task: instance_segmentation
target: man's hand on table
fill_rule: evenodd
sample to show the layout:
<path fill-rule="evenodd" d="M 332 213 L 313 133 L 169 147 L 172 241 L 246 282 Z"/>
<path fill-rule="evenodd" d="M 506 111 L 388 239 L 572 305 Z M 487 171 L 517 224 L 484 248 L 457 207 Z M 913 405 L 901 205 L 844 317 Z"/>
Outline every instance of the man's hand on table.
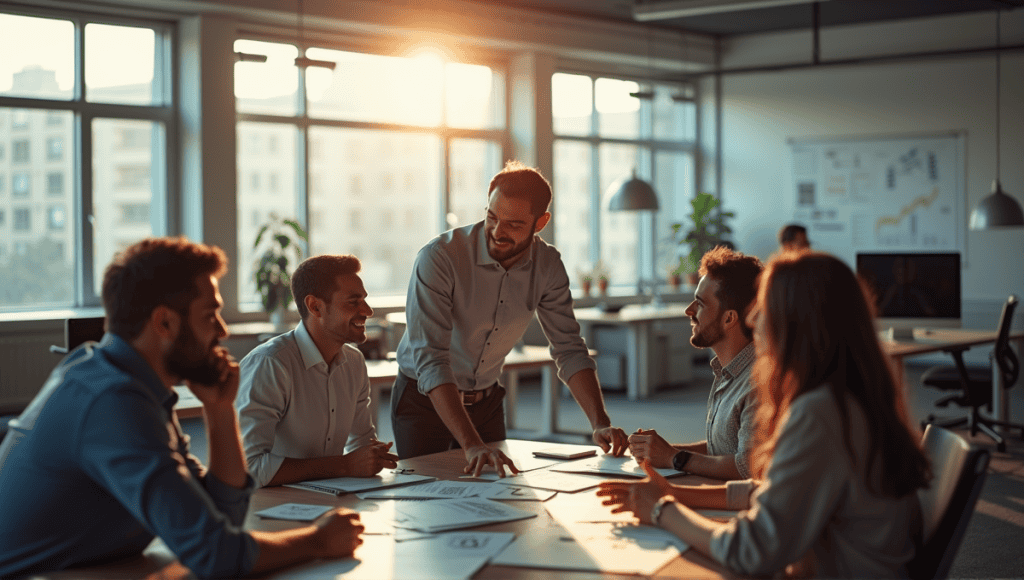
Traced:
<path fill-rule="evenodd" d="M 628 439 L 624 431 L 620 428 L 612 426 L 596 428 L 593 432 L 592 437 L 595 443 L 601 447 L 603 451 L 617 457 L 622 456 L 625 451 L 628 447 Z"/>
<path fill-rule="evenodd" d="M 493 448 L 486 445 L 477 445 L 465 449 L 465 453 L 467 464 L 464 473 L 473 475 L 471 477 L 479 477 L 485 466 L 492 464 L 500 477 L 505 477 L 504 466 L 508 466 L 510 473 L 513 474 L 519 473 L 519 469 L 513 464 L 512 460 L 508 457 L 499 449 Z"/>
<path fill-rule="evenodd" d="M 649 460 L 652 466 L 658 468 L 671 468 L 673 458 L 679 450 L 671 445 L 654 430 L 646 430 L 638 429 L 636 433 L 631 434 L 628 439 L 630 452 L 638 463 L 645 459 Z"/>
<path fill-rule="evenodd" d="M 313 523 L 316 528 L 315 537 L 319 540 L 318 544 L 322 547 L 324 553 L 322 557 L 329 558 L 342 558 L 351 556 L 356 548 L 364 542 L 360 537 L 365 527 L 361 524 L 359 514 L 347 508 L 338 508 L 323 515 Z"/>
<path fill-rule="evenodd" d="M 373 477 L 385 468 L 392 469 L 397 467 L 398 456 L 388 452 L 394 443 L 386 443 L 374 441 L 341 457 L 345 460 L 346 477 Z"/>

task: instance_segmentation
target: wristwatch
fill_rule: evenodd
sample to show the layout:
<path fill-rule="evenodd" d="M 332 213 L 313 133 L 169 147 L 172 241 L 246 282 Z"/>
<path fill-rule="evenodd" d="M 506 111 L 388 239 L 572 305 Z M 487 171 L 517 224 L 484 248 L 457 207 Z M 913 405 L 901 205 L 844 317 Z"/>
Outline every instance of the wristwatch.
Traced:
<path fill-rule="evenodd" d="M 684 450 L 680 450 L 672 457 L 672 467 L 677 471 L 684 472 L 686 465 L 692 456 L 691 452 Z"/>
<path fill-rule="evenodd" d="M 665 506 L 670 503 L 676 503 L 674 497 L 670 495 L 665 495 L 656 502 L 652 508 L 650 518 L 653 525 L 658 526 L 658 521 Z"/>

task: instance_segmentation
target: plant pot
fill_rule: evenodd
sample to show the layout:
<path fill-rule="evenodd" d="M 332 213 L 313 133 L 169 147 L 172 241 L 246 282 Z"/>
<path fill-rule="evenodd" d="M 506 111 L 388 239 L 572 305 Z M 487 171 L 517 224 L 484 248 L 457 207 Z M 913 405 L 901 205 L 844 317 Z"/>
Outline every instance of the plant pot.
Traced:
<path fill-rule="evenodd" d="M 584 296 L 589 297 L 591 294 L 592 284 L 591 280 L 586 279 L 581 281 L 581 285 Z"/>
<path fill-rule="evenodd" d="M 279 303 L 277 307 L 269 313 L 269 319 L 276 333 L 282 333 L 291 329 L 285 318 L 286 310 L 283 303 Z"/>
<path fill-rule="evenodd" d="M 601 295 L 606 295 L 608 286 L 608 280 L 604 279 L 600 279 L 598 282 L 598 288 Z"/>
<path fill-rule="evenodd" d="M 695 286 L 699 283 L 699 274 L 695 272 L 691 272 L 686 274 L 686 281 L 688 285 Z"/>
<path fill-rule="evenodd" d="M 679 292 L 682 282 L 682 278 L 679 274 L 674 274 L 669 276 L 669 283 L 670 287 L 673 292 Z"/>

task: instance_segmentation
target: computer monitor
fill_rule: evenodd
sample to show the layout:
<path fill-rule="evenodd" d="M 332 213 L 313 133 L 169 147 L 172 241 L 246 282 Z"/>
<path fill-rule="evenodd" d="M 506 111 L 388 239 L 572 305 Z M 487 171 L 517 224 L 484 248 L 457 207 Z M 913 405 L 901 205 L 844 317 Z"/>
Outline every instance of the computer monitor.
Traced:
<path fill-rule="evenodd" d="M 899 340 L 913 340 L 913 328 L 959 328 L 961 324 L 961 262 L 959 253 L 857 253 L 856 258 L 857 275 L 867 282 L 873 291 L 879 316 L 878 325 L 880 330 L 892 329 L 892 338 Z"/>

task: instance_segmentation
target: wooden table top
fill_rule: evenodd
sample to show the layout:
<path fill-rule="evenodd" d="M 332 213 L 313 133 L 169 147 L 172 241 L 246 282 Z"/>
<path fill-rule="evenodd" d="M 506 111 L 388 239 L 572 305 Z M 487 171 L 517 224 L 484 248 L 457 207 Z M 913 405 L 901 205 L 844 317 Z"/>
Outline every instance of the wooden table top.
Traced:
<path fill-rule="evenodd" d="M 161 543 L 155 542 L 144 555 L 101 566 L 82 568 L 36 577 L 41 578 L 66 579 L 131 578 L 146 577 L 170 580 L 192 578 L 190 574 Z M 258 490 L 252 498 L 245 524 L 245 529 L 270 531 L 289 529 L 304 524 L 288 521 L 263 519 L 253 514 L 259 510 L 290 502 L 347 507 L 364 511 L 374 506 L 374 502 L 360 500 L 353 495 L 338 496 L 285 487 L 272 487 Z M 487 565 L 472 577 L 479 580 L 502 579 L 590 579 L 607 578 L 636 579 L 633 575 L 590 573 L 548 569 Z M 666 578 L 732 578 L 736 577 L 716 562 L 689 549 L 657 572 L 653 577 Z M 399 468 L 413 469 L 416 474 L 428 475 L 444 479 L 455 479 L 461 474 L 466 462 L 461 449 L 399 461 Z M 542 502 L 517 502 L 516 507 L 537 513 L 537 518 L 477 527 L 474 530 L 514 532 L 518 536 L 551 524 L 551 518 Z M 495 443 L 509 455 L 529 454 L 535 449 L 550 447 L 551 443 L 514 440 Z M 277 572 L 274 578 L 287 578 L 287 568 Z M 581 494 L 594 494 L 594 489 L 577 492 Z M 595 476 L 595 484 L 602 479 Z"/>

